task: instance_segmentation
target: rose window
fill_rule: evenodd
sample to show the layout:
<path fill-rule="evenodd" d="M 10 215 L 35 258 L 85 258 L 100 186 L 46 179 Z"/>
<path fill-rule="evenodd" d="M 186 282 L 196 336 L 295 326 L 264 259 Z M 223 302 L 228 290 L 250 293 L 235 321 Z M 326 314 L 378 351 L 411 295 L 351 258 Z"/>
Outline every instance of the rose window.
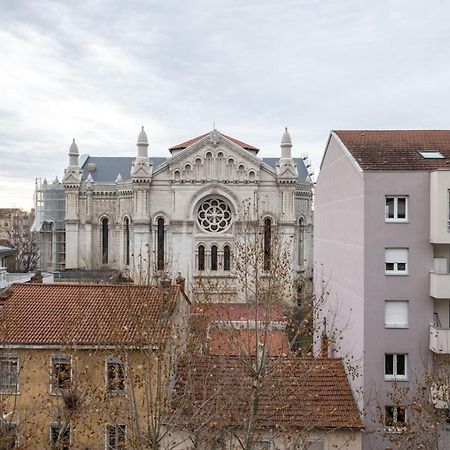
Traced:
<path fill-rule="evenodd" d="M 218 232 L 226 230 L 231 225 L 231 210 L 227 203 L 219 199 L 213 198 L 207 200 L 202 203 L 198 211 L 198 215 L 197 219 L 199 224 L 205 231 L 212 232 Z"/>

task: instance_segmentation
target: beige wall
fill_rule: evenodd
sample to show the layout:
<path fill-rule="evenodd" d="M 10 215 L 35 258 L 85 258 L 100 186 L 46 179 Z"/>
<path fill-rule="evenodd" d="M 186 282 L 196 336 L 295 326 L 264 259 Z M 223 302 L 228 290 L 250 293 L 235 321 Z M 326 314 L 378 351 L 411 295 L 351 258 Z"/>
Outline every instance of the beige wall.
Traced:
<path fill-rule="evenodd" d="M 321 447 L 313 447 L 313 444 L 323 443 L 323 450 L 339 449 L 344 450 L 362 450 L 362 431 L 358 430 L 347 430 L 337 429 L 324 431 L 314 430 L 298 434 L 280 433 L 275 435 L 270 433 L 261 433 L 257 435 L 254 442 L 257 450 L 259 443 L 270 442 L 271 445 L 270 450 L 285 450 L 300 449 L 304 450 Z M 194 450 L 193 441 L 188 433 L 183 432 L 179 432 L 167 436 L 162 447 L 170 447 L 174 450 Z M 224 439 L 225 446 L 221 447 L 217 447 L 218 450 L 224 448 L 228 450 L 238 450 L 242 448 L 236 439 L 232 437 Z M 210 443 L 204 446 L 195 447 L 201 450 L 211 450 L 212 446 Z"/>

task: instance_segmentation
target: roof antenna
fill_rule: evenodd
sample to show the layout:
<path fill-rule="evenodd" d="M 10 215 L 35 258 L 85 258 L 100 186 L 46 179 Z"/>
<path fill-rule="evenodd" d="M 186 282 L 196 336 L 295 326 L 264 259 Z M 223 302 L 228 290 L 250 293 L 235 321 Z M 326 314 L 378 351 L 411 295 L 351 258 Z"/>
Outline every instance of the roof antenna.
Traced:
<path fill-rule="evenodd" d="M 213 130 L 215 130 L 216 129 L 215 122 L 214 120 L 213 122 Z"/>

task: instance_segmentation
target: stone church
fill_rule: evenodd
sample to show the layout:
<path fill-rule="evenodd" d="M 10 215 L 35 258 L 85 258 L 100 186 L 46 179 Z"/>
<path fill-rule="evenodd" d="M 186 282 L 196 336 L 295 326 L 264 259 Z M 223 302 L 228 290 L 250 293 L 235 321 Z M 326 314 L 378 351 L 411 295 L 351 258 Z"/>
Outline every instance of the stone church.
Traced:
<path fill-rule="evenodd" d="M 292 276 L 310 275 L 312 267 L 312 182 L 303 158 L 292 158 L 292 144 L 287 128 L 282 136 L 280 158 L 260 158 L 258 148 L 214 130 L 169 148 L 171 156 L 167 158 L 154 157 L 143 126 L 137 141 L 137 154 L 133 157 L 97 157 L 86 155 L 80 156 L 75 139 L 69 149 L 69 163 L 61 183 L 55 181 L 54 187 L 64 192 L 65 208 L 64 226 L 65 234 L 64 262 L 55 265 L 56 252 L 44 252 L 52 233 L 42 240 L 42 266 L 70 269 L 118 269 L 139 282 L 165 272 L 175 278 L 179 272 L 186 280 L 189 291 L 198 278 L 220 281 L 233 278 L 233 261 L 237 229 L 251 219 L 262 226 L 264 240 L 269 241 L 275 226 L 279 234 L 290 237 Z M 44 230 L 50 221 L 43 217 L 39 229 Z"/>

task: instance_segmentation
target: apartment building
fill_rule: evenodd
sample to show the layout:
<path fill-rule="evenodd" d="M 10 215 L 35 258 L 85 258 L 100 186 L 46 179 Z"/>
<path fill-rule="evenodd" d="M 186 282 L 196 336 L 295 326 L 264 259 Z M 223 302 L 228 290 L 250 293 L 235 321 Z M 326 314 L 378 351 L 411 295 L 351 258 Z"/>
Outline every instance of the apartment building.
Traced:
<path fill-rule="evenodd" d="M 355 368 L 357 376 L 352 379 L 353 389 L 364 415 L 367 433 L 364 439 L 364 448 L 391 449 L 389 432 L 395 433 L 407 426 L 412 414 L 403 404 L 395 404 L 390 394 L 394 389 L 413 388 L 437 360 L 449 367 L 450 356 L 450 225 L 449 218 L 450 166 L 450 131 L 344 131 L 331 131 L 326 147 L 316 187 L 314 248 L 315 293 L 326 298 L 325 312 L 336 336 L 335 352 L 348 359 Z"/>
<path fill-rule="evenodd" d="M 149 434 L 148 423 L 156 407 L 165 401 L 169 375 L 177 357 L 184 347 L 189 303 L 181 287 L 166 281 L 159 286 L 38 284 L 14 284 L 1 300 L 0 324 L 0 448 L 42 449 L 46 448 L 75 449 L 89 448 L 114 450 L 129 448 L 142 448 L 139 444 Z"/>

